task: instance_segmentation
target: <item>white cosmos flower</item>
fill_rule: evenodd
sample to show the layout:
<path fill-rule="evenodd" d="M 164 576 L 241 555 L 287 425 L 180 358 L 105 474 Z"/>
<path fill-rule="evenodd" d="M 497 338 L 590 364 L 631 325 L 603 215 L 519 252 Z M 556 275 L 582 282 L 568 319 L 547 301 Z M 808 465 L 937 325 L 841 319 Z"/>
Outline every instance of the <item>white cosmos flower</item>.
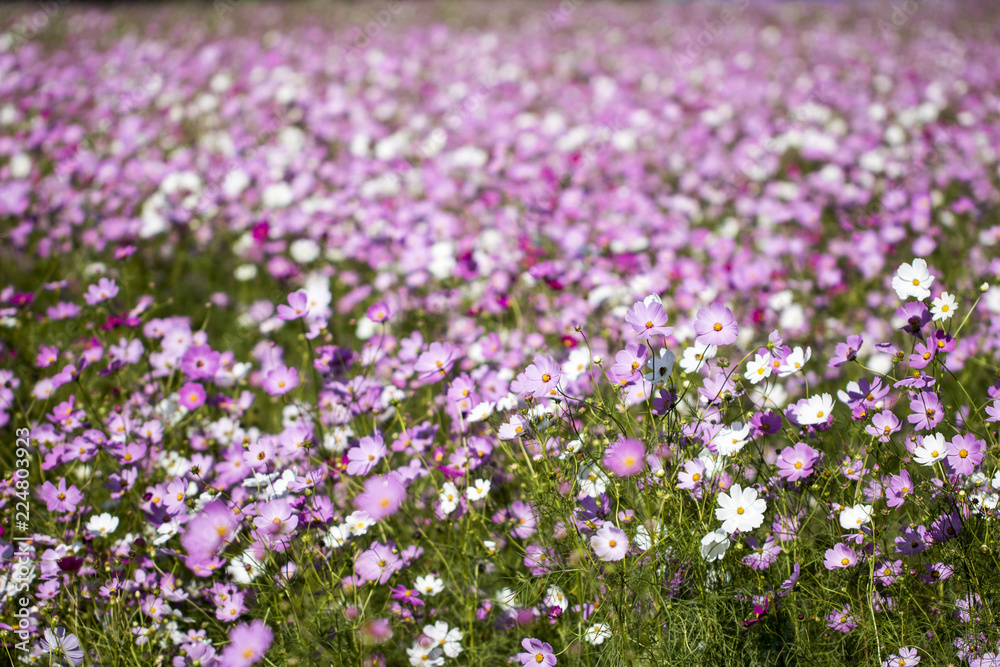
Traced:
<path fill-rule="evenodd" d="M 930 296 L 929 288 L 935 280 L 928 270 L 926 261 L 921 258 L 916 258 L 912 264 L 904 263 L 898 268 L 897 274 L 892 281 L 892 286 L 900 299 L 905 300 L 911 298 L 922 300 Z"/>
<path fill-rule="evenodd" d="M 568 599 L 563 591 L 559 588 L 555 586 L 550 586 L 547 591 L 544 600 L 545 607 L 558 607 L 564 612 L 569 608 Z"/>
<path fill-rule="evenodd" d="M 479 403 L 472 408 L 467 419 L 469 423 L 472 423 L 484 421 L 494 412 L 495 404 L 491 402 L 484 401 Z"/>
<path fill-rule="evenodd" d="M 826 393 L 810 397 L 803 409 L 798 412 L 798 421 L 800 425 L 812 425 L 821 424 L 827 422 L 833 410 L 834 404 L 833 397 L 829 394 Z"/>
<path fill-rule="evenodd" d="M 460 497 L 457 487 L 451 482 L 445 482 L 442 486 L 439 496 L 439 500 L 441 504 L 441 511 L 446 516 L 453 512 L 457 507 Z"/>
<path fill-rule="evenodd" d="M 351 533 L 351 527 L 346 523 L 344 524 L 331 526 L 327 534 L 323 538 L 324 544 L 329 548 L 333 549 L 342 547 L 349 540 Z"/>
<path fill-rule="evenodd" d="M 839 518 L 841 526 L 846 530 L 859 529 L 863 524 L 871 522 L 872 513 L 872 509 L 871 505 L 857 504 L 853 506 L 845 508 L 840 514 Z"/>
<path fill-rule="evenodd" d="M 345 521 L 345 525 L 349 527 L 350 532 L 352 536 L 361 536 L 367 533 L 368 529 L 376 523 L 374 519 L 366 512 L 362 511 L 356 511 L 346 517 Z"/>
<path fill-rule="evenodd" d="M 743 425 L 737 422 L 728 427 L 723 427 L 719 432 L 712 440 L 720 455 L 730 456 L 740 451 L 745 445 L 751 429 L 749 424 Z"/>
<path fill-rule="evenodd" d="M 782 377 L 786 377 L 802 370 L 804 366 L 811 358 L 811 348 L 807 347 L 804 351 L 801 347 L 795 347 L 791 353 L 786 358 L 783 363 L 777 370 L 778 375 Z"/>
<path fill-rule="evenodd" d="M 737 530 L 746 532 L 757 528 L 763 523 L 766 501 L 758 497 L 758 491 L 752 487 L 744 489 L 738 484 L 734 484 L 728 494 L 724 493 L 717 498 L 720 506 L 715 511 L 716 518 L 723 521 L 722 529 L 727 533 L 731 533 Z"/>
<path fill-rule="evenodd" d="M 442 580 L 434 574 L 417 577 L 415 581 L 414 588 L 419 591 L 423 596 L 432 597 L 442 592 L 444 588 Z"/>
<path fill-rule="evenodd" d="M 664 381 L 671 375 L 675 361 L 675 356 L 671 351 L 661 348 L 657 356 L 652 358 L 647 362 L 647 366 L 650 370 L 643 377 L 648 382 L 657 382 Z"/>
<path fill-rule="evenodd" d="M 609 480 L 606 474 L 600 468 L 585 466 L 580 469 L 578 476 L 582 493 L 593 498 L 597 498 L 606 490 Z"/>
<path fill-rule="evenodd" d="M 423 629 L 423 634 L 433 640 L 434 644 L 442 649 L 445 655 L 451 658 L 457 657 L 462 651 L 462 647 L 460 643 L 463 637 L 461 631 L 457 628 L 450 628 L 446 622 L 439 621 L 432 625 L 425 625 Z"/>
<path fill-rule="evenodd" d="M 88 521 L 85 527 L 92 536 L 101 536 L 113 533 L 119 525 L 119 519 L 108 513 L 92 516 Z"/>
<path fill-rule="evenodd" d="M 604 623 L 599 623 L 591 626 L 585 631 L 584 636 L 585 641 L 592 645 L 601 645 L 607 639 L 611 637 L 610 627 Z"/>
<path fill-rule="evenodd" d="M 489 480 L 477 479 L 472 486 L 466 487 L 466 495 L 470 501 L 476 501 L 486 498 L 491 488 L 491 483 Z"/>
<path fill-rule="evenodd" d="M 948 444 L 943 435 L 936 433 L 923 436 L 921 444 L 914 449 L 914 458 L 917 463 L 924 466 L 932 466 L 935 462 L 943 460 L 947 455 Z"/>
<path fill-rule="evenodd" d="M 747 363 L 747 369 L 744 377 L 752 383 L 750 384 L 756 384 L 770 376 L 772 371 L 772 367 L 769 357 L 756 352 L 754 359 Z"/>
<path fill-rule="evenodd" d="M 700 344 L 685 349 L 681 360 L 679 364 L 682 370 L 686 373 L 692 373 L 705 367 L 707 361 L 715 357 L 717 353 L 717 346 L 711 345 L 700 345 Z"/>
<path fill-rule="evenodd" d="M 719 528 L 705 535 L 701 541 L 701 554 L 704 559 L 709 562 L 721 560 L 725 554 L 730 544 L 729 538 L 725 530 Z"/>
<path fill-rule="evenodd" d="M 957 302 L 954 296 L 945 291 L 940 296 L 932 301 L 931 313 L 933 317 L 933 321 L 946 321 L 950 319 L 954 316 L 957 306 Z"/>

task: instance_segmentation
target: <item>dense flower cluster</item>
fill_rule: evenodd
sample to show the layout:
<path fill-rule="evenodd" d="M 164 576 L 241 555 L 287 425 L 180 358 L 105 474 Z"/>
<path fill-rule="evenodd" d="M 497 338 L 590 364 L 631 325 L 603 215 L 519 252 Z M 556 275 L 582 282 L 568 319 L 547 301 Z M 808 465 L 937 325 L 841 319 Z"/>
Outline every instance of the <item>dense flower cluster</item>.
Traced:
<path fill-rule="evenodd" d="M 1000 221 L 1000 44 L 969 25 L 970 14 L 928 4 L 902 23 L 871 8 L 831 6 L 804 23 L 795 5 L 745 6 L 723 21 L 719 8 L 565 3 L 556 11 L 492 9 L 468 30 L 392 3 L 363 47 L 330 39 L 319 18 L 264 5 L 193 17 L 157 9 L 120 36 L 118 13 L 68 8 L 52 18 L 59 44 L 0 36 L 0 225 L 0 430 L 6 447 L 17 428 L 30 431 L 28 477 L 12 472 L 1 481 L 0 640 L 17 659 L 77 664 L 226 667 L 259 664 L 597 664 L 599 656 L 641 656 L 644 663 L 783 664 L 830 664 L 864 655 L 870 663 L 1000 665 L 1000 470 L 1000 288 Z M 27 529 L 14 526 L 18 503 L 32 505 Z M 30 552 L 32 568 L 15 567 L 14 548 Z M 14 650 L 28 623 L 27 651 Z"/>

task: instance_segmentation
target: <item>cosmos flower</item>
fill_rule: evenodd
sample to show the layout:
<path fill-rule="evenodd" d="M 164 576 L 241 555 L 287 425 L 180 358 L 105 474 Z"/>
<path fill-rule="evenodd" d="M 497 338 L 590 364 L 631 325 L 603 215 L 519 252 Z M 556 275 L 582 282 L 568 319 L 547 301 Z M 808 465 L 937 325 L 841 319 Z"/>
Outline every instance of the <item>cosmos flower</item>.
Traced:
<path fill-rule="evenodd" d="M 824 565 L 828 570 L 846 568 L 854 566 L 858 562 L 857 555 L 852 549 L 844 544 L 836 544 L 833 548 L 826 550 Z"/>
<path fill-rule="evenodd" d="M 930 296 L 930 287 L 934 280 L 928 270 L 926 261 L 921 258 L 917 258 L 911 263 L 902 263 L 892 281 L 892 286 L 901 300 L 912 298 L 922 300 Z"/>
<path fill-rule="evenodd" d="M 751 487 L 744 488 L 735 483 L 730 489 L 729 493 L 719 494 L 718 501 L 719 506 L 715 511 L 716 518 L 723 521 L 722 530 L 729 534 L 736 531 L 747 532 L 759 527 L 763 523 L 764 515 L 767 507 L 765 499 L 759 498 L 757 490 Z"/>
<path fill-rule="evenodd" d="M 619 441 L 609 446 L 605 453 L 603 463 L 616 477 L 629 477 L 642 472 L 645 468 L 646 449 L 644 444 L 637 440 L 629 438 L 621 438 Z"/>
<path fill-rule="evenodd" d="M 366 513 L 375 520 L 381 520 L 397 512 L 406 496 L 405 488 L 392 473 L 388 475 L 371 477 L 365 480 L 363 492 L 354 498 L 354 504 L 357 509 Z"/>
<path fill-rule="evenodd" d="M 72 665 L 82 665 L 84 653 L 75 634 L 68 633 L 63 626 L 45 629 L 39 644 L 41 652 L 64 658 Z"/>
<path fill-rule="evenodd" d="M 229 633 L 230 643 L 225 647 L 220 656 L 220 667 L 248 667 L 260 661 L 267 652 L 273 641 L 273 632 L 263 621 L 256 619 L 250 624 L 242 623 L 232 628 Z"/>
<path fill-rule="evenodd" d="M 738 326 L 732 312 L 721 303 L 712 303 L 709 307 L 700 309 L 695 317 L 694 328 L 697 336 L 696 342 L 702 345 L 721 346 L 728 345 L 736 341 L 738 334 Z"/>
<path fill-rule="evenodd" d="M 628 310 L 625 316 L 625 320 L 632 328 L 635 333 L 642 339 L 648 339 L 655 335 L 670 336 L 675 328 L 666 326 L 668 318 L 660 302 L 652 301 L 648 303 L 636 301 L 632 308 Z"/>
<path fill-rule="evenodd" d="M 526 651 L 517 654 L 516 658 L 520 661 L 522 667 L 535 667 L 541 665 L 547 667 L 551 667 L 557 664 L 557 659 L 550 644 L 541 641 L 533 638 L 525 638 L 520 644 Z"/>
<path fill-rule="evenodd" d="M 296 388 L 299 384 L 299 380 L 297 370 L 293 367 L 288 367 L 283 365 L 280 365 L 267 372 L 263 383 L 263 387 L 266 392 L 272 396 L 283 395 Z"/>
<path fill-rule="evenodd" d="M 622 560 L 628 551 L 629 541 L 625 532 L 609 523 L 605 523 L 590 540 L 591 546 L 599 560 L 608 562 Z"/>

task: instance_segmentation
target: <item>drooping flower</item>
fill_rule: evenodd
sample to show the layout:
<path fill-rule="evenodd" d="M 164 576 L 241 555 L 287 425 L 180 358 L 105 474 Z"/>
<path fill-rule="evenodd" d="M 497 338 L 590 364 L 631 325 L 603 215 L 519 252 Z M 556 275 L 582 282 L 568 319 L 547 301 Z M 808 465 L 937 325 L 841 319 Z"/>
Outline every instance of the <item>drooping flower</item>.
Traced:
<path fill-rule="evenodd" d="M 700 550 L 702 556 L 706 561 L 710 562 L 722 559 L 727 551 L 730 544 L 728 533 L 722 527 L 707 534 L 702 538 Z"/>
<path fill-rule="evenodd" d="M 68 633 L 64 627 L 59 626 L 55 628 L 46 628 L 40 641 L 40 647 L 41 652 L 63 657 L 71 664 L 75 666 L 83 664 L 84 652 L 80 646 L 78 637 L 74 634 Z"/>

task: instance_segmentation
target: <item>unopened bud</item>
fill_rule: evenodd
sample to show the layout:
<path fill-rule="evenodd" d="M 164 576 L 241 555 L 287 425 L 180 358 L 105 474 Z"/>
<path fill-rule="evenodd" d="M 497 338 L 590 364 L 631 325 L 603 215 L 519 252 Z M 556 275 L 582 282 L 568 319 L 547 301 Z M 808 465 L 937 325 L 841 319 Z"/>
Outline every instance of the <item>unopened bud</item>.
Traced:
<path fill-rule="evenodd" d="M 990 286 L 988 282 L 985 282 L 980 285 L 980 292 L 983 293 L 987 292 L 989 290 Z"/>
<path fill-rule="evenodd" d="M 594 365 L 601 365 L 603 362 L 603 357 L 599 355 L 594 355 L 593 357 L 593 361 Z"/>

